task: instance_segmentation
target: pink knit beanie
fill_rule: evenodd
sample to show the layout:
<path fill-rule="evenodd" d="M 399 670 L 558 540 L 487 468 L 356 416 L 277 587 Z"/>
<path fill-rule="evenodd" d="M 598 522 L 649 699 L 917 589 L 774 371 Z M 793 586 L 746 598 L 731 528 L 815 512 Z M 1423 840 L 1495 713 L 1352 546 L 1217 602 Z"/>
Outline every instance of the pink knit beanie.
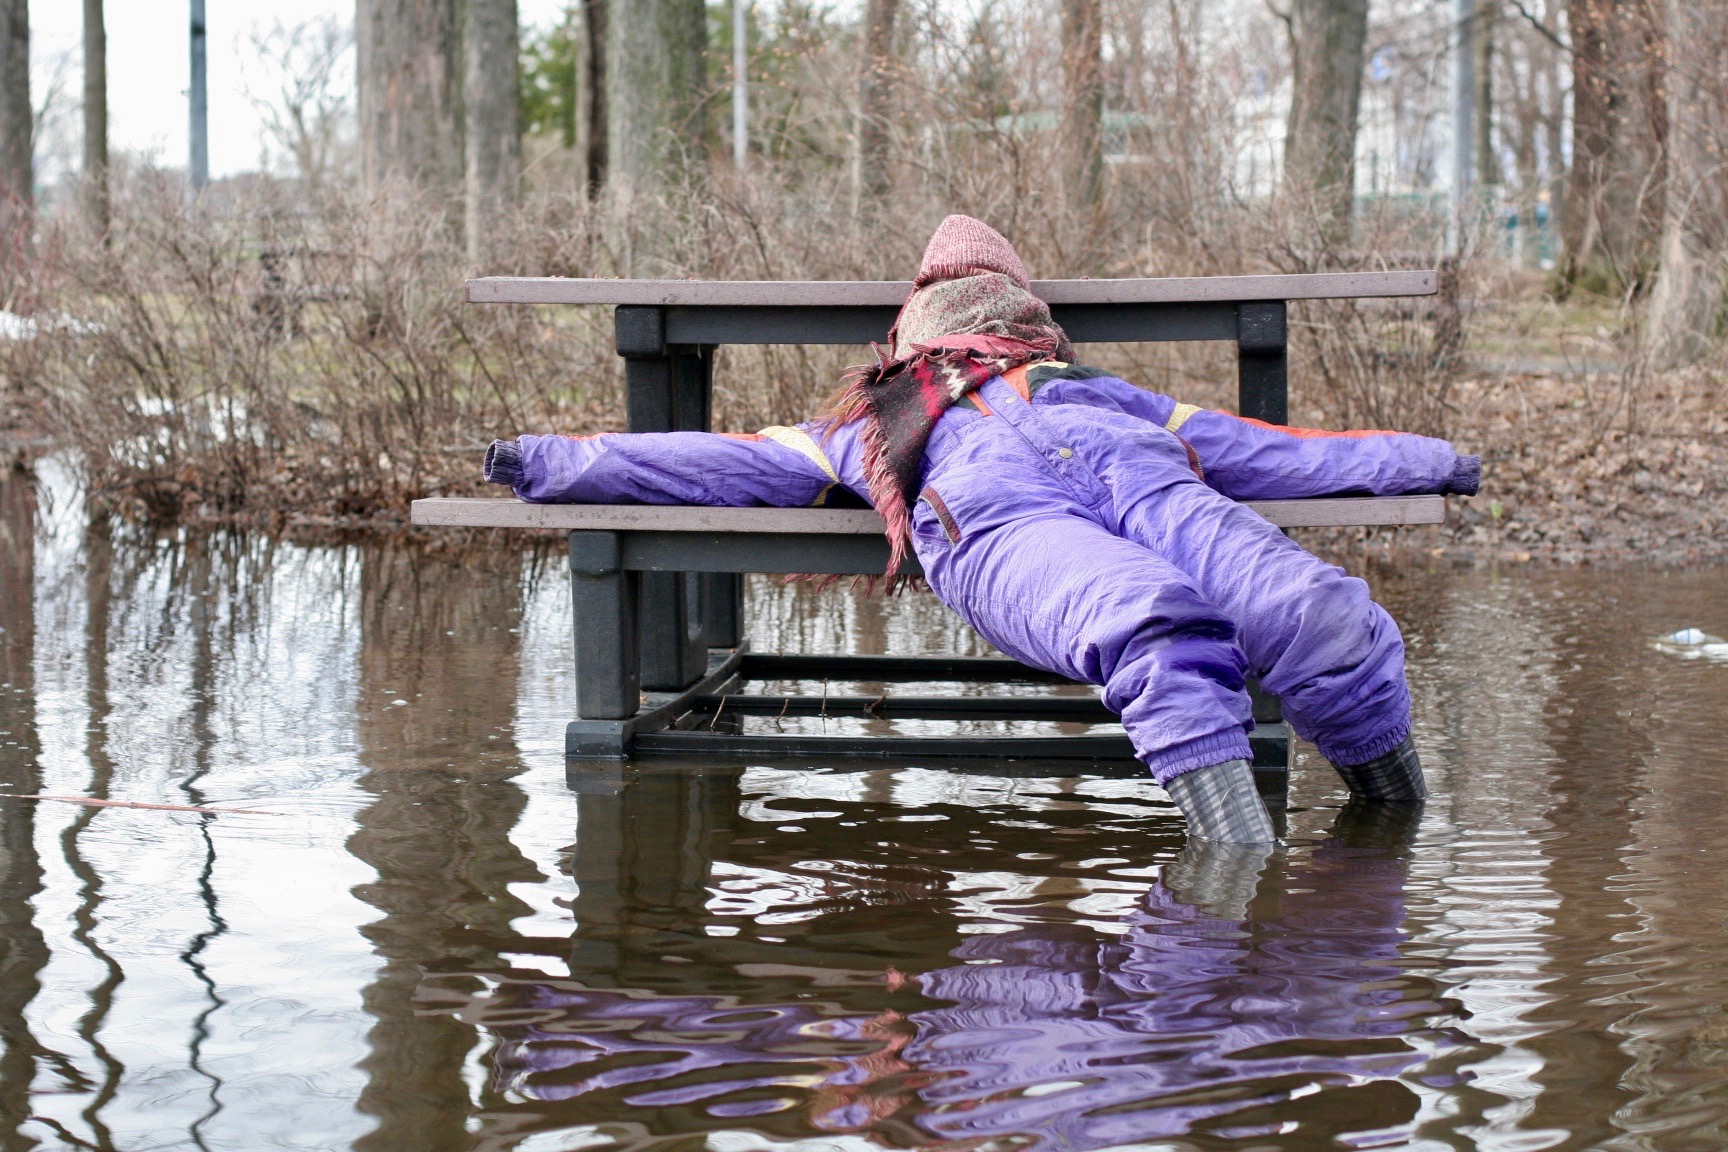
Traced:
<path fill-rule="evenodd" d="M 1024 265 L 1011 245 L 1003 236 L 980 220 L 955 213 L 945 218 L 933 234 L 924 253 L 920 269 L 914 283 L 918 289 L 930 283 L 992 272 L 1006 276 L 1024 290 L 1030 290 L 1030 280 Z"/>

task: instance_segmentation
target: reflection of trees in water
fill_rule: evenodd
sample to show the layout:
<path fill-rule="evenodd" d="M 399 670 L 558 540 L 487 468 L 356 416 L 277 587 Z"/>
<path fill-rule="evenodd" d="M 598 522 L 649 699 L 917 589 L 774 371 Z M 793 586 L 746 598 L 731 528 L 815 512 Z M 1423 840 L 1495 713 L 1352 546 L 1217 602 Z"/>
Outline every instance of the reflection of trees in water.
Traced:
<path fill-rule="evenodd" d="M 374 1018 L 359 1107 L 378 1124 L 355 1148 L 425 1152 L 472 1147 L 466 1124 L 472 1107 L 464 1070 L 479 1033 L 456 1013 L 481 986 L 473 973 L 496 971 L 513 938 L 510 921 L 528 907 L 508 892 L 508 884 L 544 879 L 510 840 L 526 799 L 509 778 L 517 769 L 511 733 L 518 670 L 510 635 L 522 616 L 519 556 L 449 558 L 375 544 L 361 549 L 362 578 L 359 739 L 365 773 L 358 784 L 373 796 L 347 846 L 377 872 L 377 880 L 354 891 L 383 915 L 361 929 L 382 960 L 376 976 L 361 994 L 364 1008 Z"/>
<path fill-rule="evenodd" d="M 81 840 L 101 810 L 94 808 L 77 809 L 60 834 L 62 854 L 79 885 L 78 905 L 73 916 L 72 938 L 100 965 L 102 978 L 86 992 L 90 1004 L 77 1023 L 78 1036 L 88 1047 L 102 1073 L 101 1084 L 95 1088 L 81 1113 L 98 1147 L 111 1147 L 114 1140 L 102 1114 L 118 1093 L 126 1069 L 102 1041 L 102 1027 L 112 1009 L 116 992 L 125 979 L 121 964 L 101 944 L 96 934 L 103 889 L 103 877 L 82 850 Z M 114 578 L 114 548 L 105 525 L 95 526 L 86 534 L 85 603 L 86 611 L 85 660 L 87 723 L 85 754 L 91 768 L 87 794 L 98 799 L 110 799 L 115 765 L 108 753 L 105 735 L 111 716 L 108 673 L 110 655 L 109 628 Z"/>
<path fill-rule="evenodd" d="M 39 989 L 39 975 L 49 959 L 48 947 L 36 923 L 32 900 L 42 889 L 43 871 L 35 847 L 35 803 L 0 799 L 0 1122 L 0 1148 L 29 1149 L 38 1142 L 19 1130 L 31 1114 L 29 1093 L 39 1061 L 49 1061 L 63 1074 L 72 1070 L 34 1037 L 24 1014 Z M 34 617 L 35 496 L 27 480 L 14 473 L 0 472 L 0 629 L 0 776 L 13 793 L 41 792 L 40 741 L 34 711 L 35 622 Z"/>
<path fill-rule="evenodd" d="M 298 623 L 271 620 L 270 598 L 284 582 L 330 593 L 328 566 L 303 551 L 288 574 L 277 571 L 278 552 L 267 540 L 235 533 L 157 533 L 83 522 L 63 512 L 42 532 L 36 558 L 38 700 L 49 702 L 39 723 L 53 725 L 54 745 L 35 788 L 105 798 L 231 802 L 247 785 L 248 761 L 289 751 L 249 732 L 255 718 L 282 709 L 304 727 L 294 680 L 276 668 Z M 37 903 L 48 915 L 63 914 L 35 1002 L 21 1009 L 33 1028 L 62 1028 L 79 1041 L 77 1058 L 54 1057 L 55 1091 L 37 1085 L 35 1122 L 53 1130 L 56 1146 L 113 1148 L 147 1140 L 203 1146 L 218 1114 L 224 1066 L 210 1050 L 231 995 L 213 966 L 212 947 L 229 930 L 219 894 L 215 817 L 44 806 L 61 861 L 47 861 L 53 881 Z M 274 884 L 271 875 L 241 876 L 231 869 L 228 877 L 250 896 L 252 883 Z M 340 630 L 326 629 L 325 643 L 346 644 Z M 246 934 L 256 940 L 260 924 L 253 919 Z"/>
<path fill-rule="evenodd" d="M 1006 1137 L 1049 1148 L 1091 1148 L 1173 1133 L 1302 1121 L 1305 1131 L 1336 1134 L 1409 1124 L 1420 1101 L 1403 1077 L 1419 1066 L 1430 1084 L 1457 1079 L 1466 1048 L 1443 1025 L 1453 1013 L 1428 977 L 1401 965 L 1405 830 L 1342 829 L 1316 851 L 1276 862 L 1261 881 L 1259 857 L 1233 891 L 1226 869 L 1187 856 L 1161 880 L 1088 887 L 1067 861 L 1108 859 L 1141 864 L 1175 849 L 1177 825 L 1127 815 L 1124 804 L 1053 803 L 1037 812 L 1037 844 L 1058 848 L 1060 860 L 1029 862 L 1019 807 L 932 803 L 920 814 L 945 816 L 938 838 L 885 836 L 904 807 L 830 795 L 775 807 L 788 827 L 800 827 L 798 809 L 826 809 L 814 836 L 739 816 L 736 771 L 649 771 L 615 791 L 581 795 L 576 870 L 580 886 L 568 981 L 509 975 L 469 1013 L 500 1036 L 499 1085 L 527 1100 L 488 1108 L 482 1130 L 499 1137 L 631 1118 L 643 1139 L 745 1126 L 774 1140 L 849 1131 L 900 1146 L 966 1147 Z M 985 884 L 999 887 L 994 913 L 980 913 L 975 892 Z M 1486 1108 L 1486 1094 L 1451 1089 L 1467 1112 Z"/>
<path fill-rule="evenodd" d="M 856 591 L 844 583 L 824 590 L 809 582 L 783 583 L 779 578 L 758 576 L 746 580 L 746 633 L 755 651 L 912 655 L 995 655 L 992 647 L 926 590 L 908 591 L 898 596 L 868 595 L 861 584 Z"/>
<path fill-rule="evenodd" d="M 209 771 L 217 737 L 212 725 L 212 711 L 216 703 L 214 594 L 218 586 L 212 570 L 212 546 L 227 541 L 227 537 L 194 539 L 187 544 L 188 559 L 170 593 L 188 601 L 184 607 L 193 634 L 191 675 L 192 771 L 179 782 L 190 805 L 206 805 L 203 782 Z M 203 990 L 207 1002 L 191 1023 L 188 1056 L 189 1067 L 207 1082 L 208 1108 L 192 1123 L 188 1134 L 197 1148 L 206 1148 L 203 1127 L 221 1111 L 221 1079 L 203 1067 L 211 1017 L 224 1006 L 224 1000 L 209 974 L 204 955 L 211 942 L 227 932 L 228 925 L 219 908 L 213 882 L 217 856 L 211 833 L 212 814 L 204 813 L 195 817 L 202 853 L 195 884 L 208 926 L 194 935 L 180 956 Z M 235 550 L 225 549 L 226 568 L 219 586 L 232 590 L 244 603 L 246 585 L 238 577 Z M 230 625 L 240 613 L 236 609 L 228 615 Z"/>
<path fill-rule="evenodd" d="M 1529 1079 L 1529 1099 L 1514 1127 L 1531 1133 L 1565 1131 L 1581 1146 L 1597 1146 L 1623 1130 L 1610 1109 L 1569 1085 L 1620 1085 L 1634 1064 L 1615 1032 L 1626 1011 L 1620 996 L 1604 999 L 1601 982 L 1634 973 L 1636 960 L 1609 962 L 1602 949 L 1626 924 L 1628 901 L 1607 882 L 1622 866 L 1603 853 L 1633 843 L 1629 807 L 1651 747 L 1642 725 L 1625 715 L 1620 660 L 1603 658 L 1604 650 L 1638 651 L 1644 640 L 1610 636 L 1607 607 L 1567 594 L 1563 577 L 1537 583 L 1453 576 L 1443 580 L 1409 579 L 1382 588 L 1414 639 L 1412 673 L 1421 724 L 1444 765 L 1432 807 L 1474 847 L 1445 857 L 1445 906 L 1419 911 L 1447 937 L 1494 923 L 1493 944 L 1477 948 L 1479 962 L 1492 968 L 1496 987 L 1489 1017 L 1477 1026 L 1484 1038 L 1505 1044 L 1503 1074 Z M 1503 1020 L 1507 1003 L 1521 1005 L 1514 1018 Z"/>
<path fill-rule="evenodd" d="M 1637 1133 L 1645 1139 L 1721 1144 L 1723 1016 L 1675 990 L 1689 985 L 1718 988 L 1719 945 L 1698 929 L 1728 919 L 1728 901 L 1715 871 L 1697 867 L 1721 839 L 1722 799 L 1728 788 L 1714 730 L 1696 721 L 1728 712 L 1722 681 L 1672 661 L 1649 646 L 1653 635 L 1690 621 L 1700 605 L 1722 604 L 1719 576 L 1631 572 L 1612 578 L 1585 572 L 1555 573 L 1537 590 L 1458 588 L 1451 594 L 1462 603 L 1515 601 L 1537 644 L 1489 647 L 1505 665 L 1539 667 L 1542 689 L 1522 702 L 1547 748 L 1542 794 L 1533 810 L 1512 815 L 1540 838 L 1547 863 L 1540 880 L 1556 900 L 1536 953 L 1539 987 L 1516 1021 L 1539 1062 L 1531 1076 L 1538 1089 L 1518 1127 L 1531 1132 L 1566 1131 L 1579 1146 L 1601 1146 Z M 1572 1087 L 1583 1081 L 1621 1098 L 1613 1111 Z"/>

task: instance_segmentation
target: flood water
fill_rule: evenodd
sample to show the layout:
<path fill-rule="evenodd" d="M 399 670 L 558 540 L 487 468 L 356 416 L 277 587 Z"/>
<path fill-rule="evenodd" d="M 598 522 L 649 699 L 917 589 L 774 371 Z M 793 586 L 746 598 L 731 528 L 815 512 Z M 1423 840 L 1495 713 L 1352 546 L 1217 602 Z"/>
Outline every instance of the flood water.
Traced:
<path fill-rule="evenodd" d="M 567 584 L 555 557 L 438 555 L 387 542 L 308 548 L 257 537 L 97 532 L 50 467 L 40 495 L 12 477 L 0 486 L 0 1148 L 852 1152 L 880 1149 L 1718 1149 L 1728 1146 L 1728 662 L 1654 642 L 1685 626 L 1728 634 L 1728 572 L 1517 569 L 1376 574 L 1377 593 L 1404 625 L 1433 800 L 1411 826 L 1353 810 L 1311 749 L 1298 761 L 1284 846 L 1268 854 L 1190 848 L 1164 794 L 1130 771 L 1063 776 L 1008 765 L 640 764 L 566 780 L 561 731 L 570 709 Z M 758 584 L 749 608 L 758 648 L 923 652 L 974 644 L 928 598 L 882 603 Z M 18 800 L 10 792 L 246 810 L 204 813 Z"/>

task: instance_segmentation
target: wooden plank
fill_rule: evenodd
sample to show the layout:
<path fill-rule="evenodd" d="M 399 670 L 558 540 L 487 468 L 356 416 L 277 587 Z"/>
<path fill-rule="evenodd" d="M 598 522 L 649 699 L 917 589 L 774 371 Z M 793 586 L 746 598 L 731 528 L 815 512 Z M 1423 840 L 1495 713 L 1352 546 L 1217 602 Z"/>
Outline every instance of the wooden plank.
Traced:
<path fill-rule="evenodd" d="M 578 304 L 664 306 L 869 307 L 898 306 L 912 290 L 910 281 L 725 281 L 523 277 L 483 277 L 466 281 L 466 301 L 475 303 Z M 1033 281 L 1033 292 L 1051 305 L 1260 301 L 1433 295 L 1437 290 L 1437 273 L 1432 270 L 1326 273 L 1316 274 Z"/>
<path fill-rule="evenodd" d="M 461 527 L 666 532 L 741 533 L 816 535 L 881 535 L 883 522 L 870 509 L 756 508 L 650 505 L 527 504 L 512 498 L 440 498 L 414 500 L 410 514 L 414 524 Z M 1300 527 L 1438 524 L 1444 522 L 1444 497 L 1434 495 L 1246 502 L 1247 506 L 1282 528 Z"/>

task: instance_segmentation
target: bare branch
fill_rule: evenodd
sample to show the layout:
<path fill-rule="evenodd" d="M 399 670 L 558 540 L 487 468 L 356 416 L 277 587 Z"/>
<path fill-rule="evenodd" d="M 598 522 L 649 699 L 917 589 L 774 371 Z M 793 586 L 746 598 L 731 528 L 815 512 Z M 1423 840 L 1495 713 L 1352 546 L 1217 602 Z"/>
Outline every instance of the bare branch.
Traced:
<path fill-rule="evenodd" d="M 1561 50 L 1567 53 L 1571 53 L 1571 46 L 1526 7 L 1523 0 L 1507 0 L 1522 17 L 1545 38 Z"/>

